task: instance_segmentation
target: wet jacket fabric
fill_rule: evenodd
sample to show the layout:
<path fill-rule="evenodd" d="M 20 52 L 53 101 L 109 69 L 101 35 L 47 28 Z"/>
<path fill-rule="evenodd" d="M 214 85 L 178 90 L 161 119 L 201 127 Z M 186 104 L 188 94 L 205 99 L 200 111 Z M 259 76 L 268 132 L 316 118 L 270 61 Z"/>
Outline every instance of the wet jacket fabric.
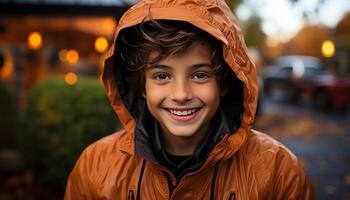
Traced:
<path fill-rule="evenodd" d="M 82 153 L 68 179 L 65 196 L 65 200 L 88 199 L 113 199 L 122 200 L 141 199 L 145 200 L 178 199 L 184 200 L 203 199 L 219 200 L 234 199 L 315 199 L 314 192 L 301 164 L 295 155 L 280 143 L 265 134 L 252 129 L 257 105 L 258 90 L 255 66 L 247 55 L 247 51 L 240 30 L 234 17 L 224 1 L 218 0 L 145 0 L 138 3 L 127 11 L 120 20 L 117 27 L 114 41 L 116 45 L 112 45 L 105 62 L 103 78 L 107 93 L 112 106 L 122 123 L 124 129 L 99 140 L 86 148 Z M 215 129 L 215 135 L 209 138 L 209 146 L 201 147 L 195 152 L 202 152 L 202 148 L 209 149 L 201 163 L 196 163 L 196 167 L 186 171 L 180 178 L 176 178 L 175 174 L 156 159 L 157 157 L 150 146 L 158 138 L 154 138 L 149 133 L 157 130 L 152 124 L 152 118 L 146 110 L 145 104 L 127 85 L 124 79 L 117 53 L 119 33 L 143 21 L 151 13 L 153 19 L 161 19 L 185 21 L 207 32 L 222 42 L 224 59 L 232 70 L 233 74 L 239 79 L 243 86 L 243 93 L 241 101 L 235 99 L 236 93 L 228 94 L 221 104 L 217 115 L 220 122 Z M 204 155 L 199 153 L 198 157 Z"/>

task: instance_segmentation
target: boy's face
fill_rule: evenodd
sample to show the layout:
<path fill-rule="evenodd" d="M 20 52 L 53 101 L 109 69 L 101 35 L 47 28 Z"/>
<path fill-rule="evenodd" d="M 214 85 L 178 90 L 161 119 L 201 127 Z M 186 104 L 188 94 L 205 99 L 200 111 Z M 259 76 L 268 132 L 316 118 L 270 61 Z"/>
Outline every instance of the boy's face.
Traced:
<path fill-rule="evenodd" d="M 207 132 L 211 119 L 217 110 L 220 102 L 220 87 L 213 69 L 211 59 L 211 52 L 208 46 L 200 43 L 196 43 L 183 53 L 179 55 L 171 55 L 161 60 L 155 64 L 149 64 L 146 69 L 145 78 L 145 96 L 148 108 L 151 113 L 160 123 L 163 133 L 167 136 L 171 138 L 185 137 L 198 138 L 202 139 Z M 152 61 L 158 54 L 158 52 L 151 52 L 149 58 Z"/>

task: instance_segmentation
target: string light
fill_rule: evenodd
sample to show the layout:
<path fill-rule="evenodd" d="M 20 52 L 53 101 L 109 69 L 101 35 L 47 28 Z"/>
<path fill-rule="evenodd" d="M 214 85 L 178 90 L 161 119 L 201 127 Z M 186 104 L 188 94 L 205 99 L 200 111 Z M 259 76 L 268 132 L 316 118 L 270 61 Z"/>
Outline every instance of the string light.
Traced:
<path fill-rule="evenodd" d="M 335 53 L 335 47 L 334 43 L 330 40 L 325 40 L 322 44 L 322 50 L 321 48 L 322 54 L 323 56 L 327 58 L 333 57 Z"/>
<path fill-rule="evenodd" d="M 102 53 L 106 51 L 108 47 L 108 42 L 106 38 L 104 37 L 98 37 L 95 41 L 95 50 L 100 53 Z"/>
<path fill-rule="evenodd" d="M 79 60 L 79 55 L 77 51 L 75 50 L 69 50 L 66 54 L 66 61 L 71 64 L 74 64 L 78 62 Z"/>
<path fill-rule="evenodd" d="M 28 47 L 31 49 L 40 49 L 42 45 L 42 36 L 39 32 L 35 31 L 33 32 L 31 32 L 28 37 L 27 44 L 28 42 Z"/>
<path fill-rule="evenodd" d="M 73 72 L 69 72 L 65 74 L 65 81 L 68 85 L 72 85 L 76 84 L 76 83 L 78 79 L 77 75 Z"/>

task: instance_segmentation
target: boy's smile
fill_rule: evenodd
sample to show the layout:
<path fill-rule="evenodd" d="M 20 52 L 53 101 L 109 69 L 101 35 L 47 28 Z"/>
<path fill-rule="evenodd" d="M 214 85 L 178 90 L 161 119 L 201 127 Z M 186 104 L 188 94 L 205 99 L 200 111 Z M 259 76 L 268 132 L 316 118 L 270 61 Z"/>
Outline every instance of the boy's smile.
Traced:
<path fill-rule="evenodd" d="M 170 108 L 168 109 L 167 109 L 170 114 L 170 115 L 174 120 L 179 121 L 185 122 L 190 121 L 195 118 L 196 115 L 200 108 Z"/>
<path fill-rule="evenodd" d="M 170 153 L 178 154 L 191 154 L 195 148 L 202 140 L 208 131 L 211 119 L 216 112 L 220 101 L 220 87 L 211 63 L 211 51 L 207 45 L 200 43 L 196 43 L 183 53 L 169 56 L 154 64 L 149 64 L 146 69 L 145 78 L 145 96 L 148 108 L 151 113 L 159 122 L 162 129 L 162 136 L 164 145 Z M 157 56 L 159 52 L 151 52 L 149 58 L 151 60 Z"/>

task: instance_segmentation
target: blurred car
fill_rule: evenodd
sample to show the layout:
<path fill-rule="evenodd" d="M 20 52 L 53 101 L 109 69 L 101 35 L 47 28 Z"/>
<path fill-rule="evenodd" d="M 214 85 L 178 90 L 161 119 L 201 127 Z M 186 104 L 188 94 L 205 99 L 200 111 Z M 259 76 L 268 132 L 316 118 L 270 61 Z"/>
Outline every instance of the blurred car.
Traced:
<path fill-rule="evenodd" d="M 331 107 L 342 108 L 348 107 L 350 104 L 350 81 L 349 77 L 338 77 L 326 71 L 320 59 L 315 57 L 294 55 L 292 56 L 282 56 L 277 59 L 276 60 L 273 66 L 267 67 L 263 75 L 264 86 L 264 90 L 267 95 L 274 95 L 278 94 L 284 96 L 288 101 L 298 103 L 300 99 L 305 97 L 311 100 L 311 101 L 315 107 L 324 110 L 330 109 Z"/>

